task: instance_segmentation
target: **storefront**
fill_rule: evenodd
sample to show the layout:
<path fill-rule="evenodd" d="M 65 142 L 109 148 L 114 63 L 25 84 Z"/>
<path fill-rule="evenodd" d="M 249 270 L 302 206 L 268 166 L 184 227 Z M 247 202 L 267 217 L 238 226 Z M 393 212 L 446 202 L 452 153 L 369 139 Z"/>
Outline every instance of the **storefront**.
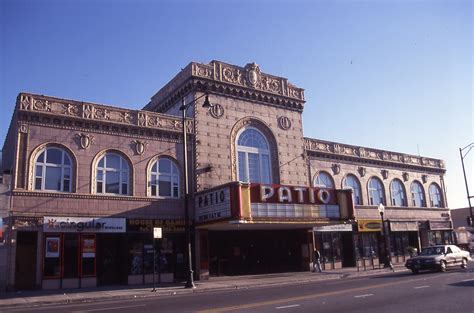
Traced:
<path fill-rule="evenodd" d="M 390 229 L 390 250 L 392 263 L 401 263 L 405 262 L 407 258 L 409 258 L 414 249 L 420 250 L 420 246 L 418 232 L 418 221 L 389 221 Z"/>
<path fill-rule="evenodd" d="M 353 228 L 352 224 L 333 224 L 335 225 L 318 226 L 313 228 L 313 236 L 314 246 L 321 252 L 321 264 L 324 269 L 338 269 L 338 268 L 355 266 L 354 257 L 354 247 L 352 237 L 352 232 Z"/>
<path fill-rule="evenodd" d="M 134 284 L 151 283 L 153 280 L 153 264 L 155 264 L 156 281 L 159 283 L 167 283 L 182 279 L 184 278 L 184 257 L 185 237 L 184 220 L 160 219 L 127 219 L 127 238 L 128 284 Z M 153 240 L 153 227 L 160 227 L 162 230 L 162 238 Z M 155 244 L 155 251 L 152 250 Z"/>
<path fill-rule="evenodd" d="M 125 218 L 93 218 L 65 217 L 44 217 L 43 224 L 43 262 L 42 285 L 43 289 L 92 287 L 98 285 L 117 284 L 124 283 L 124 271 L 122 257 L 124 251 L 120 243 L 125 237 Z"/>
<path fill-rule="evenodd" d="M 358 220 L 357 227 L 357 232 L 354 236 L 354 242 L 356 253 L 355 252 L 356 260 L 356 267 L 363 269 L 373 269 L 380 266 L 381 262 L 385 257 L 385 244 L 381 235 L 382 227 L 381 220 Z"/>

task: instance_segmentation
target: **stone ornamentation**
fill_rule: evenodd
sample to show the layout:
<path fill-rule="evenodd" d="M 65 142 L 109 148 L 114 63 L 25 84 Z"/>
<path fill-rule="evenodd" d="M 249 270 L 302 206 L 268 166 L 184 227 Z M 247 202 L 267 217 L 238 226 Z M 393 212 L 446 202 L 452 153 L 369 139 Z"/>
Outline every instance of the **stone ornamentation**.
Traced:
<path fill-rule="evenodd" d="M 292 125 L 291 122 L 291 121 L 288 117 L 284 116 L 280 116 L 278 119 L 278 124 L 281 129 L 286 130 L 290 129 Z"/>
<path fill-rule="evenodd" d="M 405 182 L 409 180 L 409 173 L 408 172 L 404 172 L 402 175 L 403 179 Z"/>
<path fill-rule="evenodd" d="M 90 145 L 95 143 L 95 138 L 93 135 L 89 134 L 81 133 L 76 134 L 76 136 L 79 140 L 80 147 L 83 149 L 87 149 L 91 146 Z"/>
<path fill-rule="evenodd" d="M 224 109 L 222 105 L 218 104 L 213 104 L 213 106 L 209 108 L 209 112 L 211 116 L 217 119 L 222 117 L 224 114 Z"/>
<path fill-rule="evenodd" d="M 135 153 L 139 155 L 141 155 L 146 151 L 148 147 L 148 143 L 143 141 L 137 140 L 133 140 L 132 143 L 133 144 L 135 145 Z"/>
<path fill-rule="evenodd" d="M 358 172 L 361 177 L 364 177 L 366 174 L 366 168 L 364 167 L 358 167 Z"/>
<path fill-rule="evenodd" d="M 333 172 L 334 175 L 336 175 L 340 173 L 341 169 L 341 168 L 340 164 L 333 164 L 331 168 Z"/>
<path fill-rule="evenodd" d="M 389 175 L 389 174 L 388 170 L 387 170 L 383 169 L 385 170 L 381 170 L 381 174 L 383 178 L 383 179 L 387 179 Z"/>
<path fill-rule="evenodd" d="M 428 179 L 428 176 L 426 175 L 422 175 L 421 179 L 422 177 L 422 182 L 425 183 L 427 183 Z"/>

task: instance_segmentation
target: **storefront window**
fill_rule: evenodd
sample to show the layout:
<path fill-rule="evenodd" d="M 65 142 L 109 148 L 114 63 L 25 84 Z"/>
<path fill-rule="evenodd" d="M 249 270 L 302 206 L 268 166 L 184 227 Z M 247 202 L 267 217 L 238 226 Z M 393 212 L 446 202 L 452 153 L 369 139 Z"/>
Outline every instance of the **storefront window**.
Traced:
<path fill-rule="evenodd" d="M 44 267 L 44 278 L 59 278 L 61 274 L 61 269 L 60 248 L 61 240 L 60 235 L 49 235 L 51 236 L 46 236 L 45 240 Z"/>
<path fill-rule="evenodd" d="M 96 276 L 96 234 L 90 234 L 88 235 L 82 235 L 81 238 L 82 251 L 81 260 L 81 274 L 83 277 L 88 276 Z"/>
<path fill-rule="evenodd" d="M 333 255 L 333 259 L 336 263 L 337 262 L 341 261 L 341 248 L 342 244 L 341 241 L 341 237 L 340 233 L 332 233 L 332 239 Z"/>
<path fill-rule="evenodd" d="M 359 235 L 358 245 L 359 249 L 359 257 L 366 258 L 377 258 L 378 256 L 378 246 L 377 235 L 373 233 L 366 233 L 368 234 L 363 234 Z"/>

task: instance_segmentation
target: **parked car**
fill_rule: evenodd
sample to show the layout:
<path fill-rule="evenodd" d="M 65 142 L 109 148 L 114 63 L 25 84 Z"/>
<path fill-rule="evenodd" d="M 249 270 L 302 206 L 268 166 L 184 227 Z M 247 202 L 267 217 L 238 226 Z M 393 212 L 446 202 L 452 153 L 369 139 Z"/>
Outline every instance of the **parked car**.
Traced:
<path fill-rule="evenodd" d="M 423 248 L 420 254 L 407 260 L 405 266 L 415 274 L 416 274 L 421 270 L 437 270 L 444 272 L 448 267 L 459 266 L 462 268 L 466 268 L 471 258 L 469 252 L 462 250 L 455 245 L 437 245 Z"/>

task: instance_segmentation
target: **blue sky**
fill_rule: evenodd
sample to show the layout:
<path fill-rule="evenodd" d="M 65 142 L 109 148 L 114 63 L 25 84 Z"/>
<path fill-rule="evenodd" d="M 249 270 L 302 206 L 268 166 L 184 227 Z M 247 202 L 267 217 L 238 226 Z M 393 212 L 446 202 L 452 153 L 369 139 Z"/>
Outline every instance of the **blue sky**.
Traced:
<path fill-rule="evenodd" d="M 305 136 L 309 137 L 442 159 L 446 161 L 448 203 L 451 208 L 467 206 L 466 194 L 458 149 L 474 141 L 473 74 L 473 5 L 471 0 L 421 1 L 282 1 L 256 0 L 232 1 L 56 0 L 0 0 L 0 97 L 2 112 L 0 119 L 0 141 L 4 141 L 18 92 L 22 91 L 137 109 L 142 108 L 153 94 L 191 61 L 207 63 L 214 59 L 241 66 L 255 61 L 263 72 L 288 78 L 290 82 L 305 89 L 306 102 L 303 118 Z M 465 158 L 471 191 L 474 195 L 474 151 Z"/>

